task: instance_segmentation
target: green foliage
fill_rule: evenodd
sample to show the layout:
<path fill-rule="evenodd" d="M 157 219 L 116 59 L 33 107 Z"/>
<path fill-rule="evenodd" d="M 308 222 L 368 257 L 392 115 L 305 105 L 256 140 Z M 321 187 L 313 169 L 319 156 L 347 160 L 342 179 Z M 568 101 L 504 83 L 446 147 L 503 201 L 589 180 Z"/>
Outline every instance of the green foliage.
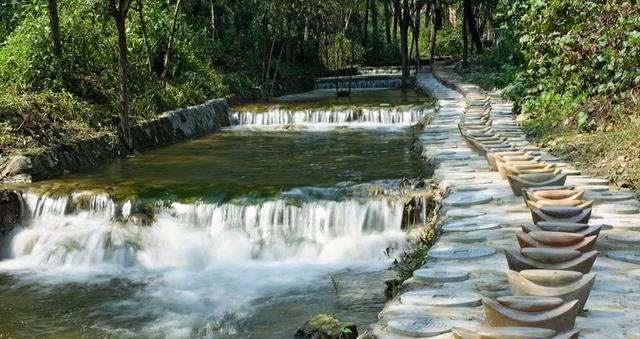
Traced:
<path fill-rule="evenodd" d="M 320 54 L 322 57 L 322 62 L 327 69 L 334 71 L 351 66 L 357 66 L 358 63 L 362 61 L 365 53 L 364 48 L 358 43 L 341 32 L 340 32 L 329 35 L 326 39 L 325 44 L 321 47 Z"/>
<path fill-rule="evenodd" d="M 490 74 L 475 78 L 483 85 L 489 87 L 505 87 L 504 95 L 517 103 L 523 113 L 531 118 L 524 125 L 533 135 L 544 135 L 559 127 L 564 127 L 588 130 L 596 127 L 595 119 L 606 122 L 614 110 L 605 110 L 594 107 L 592 103 L 606 101 L 615 106 L 628 104 L 640 85 L 640 4 L 620 0 L 604 2 L 591 0 L 583 1 L 560 1 L 519 0 L 501 3 L 497 7 L 497 20 L 500 27 L 496 30 L 497 44 L 481 61 Z"/>
<path fill-rule="evenodd" d="M 437 36 L 436 45 L 436 55 L 445 56 L 452 56 L 461 55 L 462 47 L 462 37 L 460 27 L 446 27 L 439 31 Z"/>

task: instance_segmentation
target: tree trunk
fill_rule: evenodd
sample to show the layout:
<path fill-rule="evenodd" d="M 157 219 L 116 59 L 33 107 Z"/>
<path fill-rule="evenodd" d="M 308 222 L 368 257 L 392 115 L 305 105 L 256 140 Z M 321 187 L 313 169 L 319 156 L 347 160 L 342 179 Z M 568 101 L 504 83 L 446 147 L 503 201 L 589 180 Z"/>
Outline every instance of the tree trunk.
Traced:
<path fill-rule="evenodd" d="M 364 9 L 365 9 L 364 24 L 362 36 L 362 44 L 364 49 L 366 50 L 368 37 L 368 33 L 369 15 L 369 4 L 370 0 L 365 0 L 365 4 Z"/>
<path fill-rule="evenodd" d="M 406 86 L 409 73 L 408 64 L 409 53 L 408 52 L 408 37 L 409 15 L 409 11 L 408 0 L 403 0 L 402 7 L 402 11 L 400 24 L 401 32 L 401 51 L 402 73 L 402 87 Z"/>
<path fill-rule="evenodd" d="M 131 0 L 119 0 L 117 6 L 114 0 L 109 0 L 111 12 L 117 27 L 118 35 L 118 53 L 119 61 L 118 65 L 119 85 L 120 126 L 123 139 L 126 147 L 130 152 L 134 152 L 134 144 L 131 136 L 129 122 L 129 99 L 127 65 L 127 51 L 126 28 L 126 20 Z"/>
<path fill-rule="evenodd" d="M 462 29 L 463 49 L 463 67 L 466 68 L 468 67 L 468 33 L 467 24 L 466 20 L 463 20 L 462 25 Z"/>
<path fill-rule="evenodd" d="M 163 70 L 161 76 L 163 83 L 166 83 L 167 76 L 169 68 L 170 57 L 176 30 L 177 25 L 177 21 L 182 0 L 177 0 L 176 6 L 172 23 L 167 49 L 165 53 L 163 66 Z"/>
<path fill-rule="evenodd" d="M 377 0 L 370 0 L 371 12 L 371 28 L 372 26 L 371 43 L 372 47 L 377 53 L 380 46 L 379 41 L 379 34 L 378 13 L 378 9 Z"/>
<path fill-rule="evenodd" d="M 211 35 L 212 41 L 215 41 L 216 37 L 216 26 L 215 7 L 215 0 L 210 0 L 210 7 L 211 27 Z"/>
<path fill-rule="evenodd" d="M 433 31 L 431 43 L 431 63 L 433 66 L 435 59 L 435 50 L 437 39 L 437 33 L 440 27 L 439 16 L 440 11 L 438 7 L 437 6 L 437 0 L 433 0 Z"/>
<path fill-rule="evenodd" d="M 427 2 L 427 7 L 424 14 L 425 24 L 425 29 L 427 34 L 425 34 L 425 45 L 427 49 L 428 50 L 431 39 L 433 28 L 429 29 L 430 27 L 430 20 L 432 13 L 432 4 L 430 1 L 428 4 Z"/>
<path fill-rule="evenodd" d="M 400 0 L 392 0 L 393 2 L 393 43 L 396 47 L 397 45 L 398 36 L 397 34 L 398 28 L 398 24 L 400 20 L 400 6 Z"/>
<path fill-rule="evenodd" d="M 472 6 L 472 0 L 463 0 L 464 8 L 464 20 L 467 24 L 467 26 L 473 42 L 478 53 L 481 54 L 483 53 L 483 49 L 480 35 L 478 31 Z"/>
<path fill-rule="evenodd" d="M 416 8 L 414 16 L 414 38 L 416 49 L 416 55 L 415 53 L 416 59 L 415 63 L 416 75 L 418 72 L 420 67 L 421 59 L 419 44 L 420 29 L 421 21 L 421 15 L 423 4 L 421 1 L 416 1 Z"/>
<path fill-rule="evenodd" d="M 274 72 L 272 81 L 271 82 L 271 88 L 269 94 L 270 97 L 273 96 L 275 84 L 277 79 L 277 76 L 279 72 L 279 68 L 284 50 L 285 48 L 285 44 L 284 42 L 281 46 L 281 47 Z"/>
<path fill-rule="evenodd" d="M 141 26 L 146 53 L 146 55 L 148 67 L 149 72 L 152 73 L 153 72 L 152 68 L 151 53 L 150 45 L 149 44 L 147 31 L 146 27 L 146 23 L 144 19 L 143 0 L 137 0 L 138 10 Z"/>
<path fill-rule="evenodd" d="M 50 23 L 51 36 L 53 44 L 53 51 L 55 56 L 58 57 L 60 56 L 62 49 L 60 37 L 59 22 L 57 0 L 48 0 L 48 4 L 47 6 L 49 15 Z"/>
<path fill-rule="evenodd" d="M 385 33 L 387 47 L 392 45 L 391 32 L 391 14 L 390 3 L 385 1 L 384 6 L 385 26 Z"/>

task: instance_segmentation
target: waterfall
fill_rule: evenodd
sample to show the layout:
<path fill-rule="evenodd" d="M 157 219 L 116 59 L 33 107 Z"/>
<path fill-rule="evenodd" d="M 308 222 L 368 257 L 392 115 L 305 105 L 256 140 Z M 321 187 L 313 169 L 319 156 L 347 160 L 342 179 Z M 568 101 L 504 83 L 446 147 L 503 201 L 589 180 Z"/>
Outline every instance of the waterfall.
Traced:
<path fill-rule="evenodd" d="M 123 267 L 140 266 L 149 268 L 205 266 L 211 262 L 234 260 L 302 261 L 387 260 L 385 252 L 405 249 L 404 233 L 401 229 L 405 199 L 395 196 L 384 196 L 366 199 L 354 198 L 341 201 L 319 200 L 292 203 L 290 199 L 279 199 L 252 204 L 234 203 L 175 203 L 157 205 L 153 224 L 149 226 L 137 225 L 123 220 L 122 216 L 116 217 L 116 205 L 106 194 L 82 192 L 60 197 L 30 193 L 25 194 L 28 215 L 21 231 L 16 233 L 10 243 L 10 255 L 20 265 L 32 266 L 47 265 L 70 267 L 100 265 Z"/>
<path fill-rule="evenodd" d="M 382 89 L 386 88 L 391 89 L 400 88 L 402 85 L 402 79 L 398 77 L 381 77 L 379 78 L 371 77 L 359 79 L 355 78 L 351 80 L 351 89 Z M 335 79 L 324 78 L 316 81 L 315 88 L 319 90 L 334 89 L 336 88 L 336 84 Z M 339 88 L 345 90 L 349 87 L 349 83 L 348 79 L 339 79 L 338 84 Z"/>
<path fill-rule="evenodd" d="M 236 112 L 231 115 L 231 119 L 235 125 L 285 125 L 294 124 L 298 125 L 305 124 L 341 124 L 356 123 L 379 124 L 400 124 L 409 125 L 417 123 L 432 112 L 430 109 L 420 105 L 404 105 L 400 106 L 380 105 L 381 106 L 357 107 L 335 107 L 331 109 L 319 109 L 293 110 L 277 107 L 266 112 Z"/>

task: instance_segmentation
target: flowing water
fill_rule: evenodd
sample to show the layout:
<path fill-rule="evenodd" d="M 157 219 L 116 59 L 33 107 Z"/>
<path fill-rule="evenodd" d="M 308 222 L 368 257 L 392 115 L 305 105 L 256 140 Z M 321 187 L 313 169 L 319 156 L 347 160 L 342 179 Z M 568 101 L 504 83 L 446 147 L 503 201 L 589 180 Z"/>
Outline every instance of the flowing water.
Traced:
<path fill-rule="evenodd" d="M 334 103 L 322 92 L 289 97 L 268 105 L 246 105 L 233 109 L 235 126 L 214 135 L 136 156 L 93 171 L 22 188 L 25 216 L 21 226 L 3 239 L 0 266 L 0 334 L 12 337 L 111 337 L 290 338 L 297 328 L 317 313 L 333 313 L 343 320 L 356 322 L 361 329 L 373 321 L 385 302 L 384 281 L 394 275 L 387 269 L 394 258 L 409 248 L 402 225 L 408 195 L 418 202 L 423 191 L 401 182 L 401 178 L 429 177 L 431 171 L 411 148 L 414 138 L 410 126 L 430 113 L 424 99 L 409 93 L 387 91 L 360 93 L 348 102 Z M 348 105 L 353 112 L 344 115 L 342 105 Z"/>

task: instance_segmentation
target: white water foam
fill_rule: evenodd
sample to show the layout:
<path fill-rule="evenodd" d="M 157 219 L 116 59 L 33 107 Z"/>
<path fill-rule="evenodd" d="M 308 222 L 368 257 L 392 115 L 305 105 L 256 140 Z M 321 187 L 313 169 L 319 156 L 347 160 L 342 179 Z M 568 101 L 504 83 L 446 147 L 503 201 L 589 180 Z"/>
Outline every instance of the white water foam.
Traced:
<path fill-rule="evenodd" d="M 110 307 L 120 310 L 123 318 L 145 313 L 154 320 L 142 326 L 139 333 L 129 333 L 120 329 L 108 329 L 124 336 L 146 335 L 151 336 L 188 337 L 205 322 L 217 330 L 219 320 L 228 313 L 241 317 L 252 312 L 252 303 L 258 298 L 285 293 L 290 289 L 311 286 L 329 273 L 349 267 L 364 270 L 381 269 L 408 247 L 401 227 L 403 201 L 395 197 L 385 197 L 378 199 L 334 201 L 324 200 L 293 204 L 278 200 L 252 205 L 230 204 L 188 204 L 174 203 L 158 210 L 152 226 L 141 226 L 120 223 L 112 219 L 116 210 L 112 201 L 102 196 L 92 199 L 88 209 L 78 208 L 72 197 L 51 197 L 26 194 L 25 201 L 30 217 L 9 242 L 10 258 L 0 262 L 0 272 L 32 272 L 37 280 L 47 284 L 54 284 L 72 281 L 96 284 L 106 276 L 119 276 L 146 284 L 134 297 L 125 301 L 115 301 Z M 226 334 L 232 334 L 233 329 L 226 329 Z"/>

